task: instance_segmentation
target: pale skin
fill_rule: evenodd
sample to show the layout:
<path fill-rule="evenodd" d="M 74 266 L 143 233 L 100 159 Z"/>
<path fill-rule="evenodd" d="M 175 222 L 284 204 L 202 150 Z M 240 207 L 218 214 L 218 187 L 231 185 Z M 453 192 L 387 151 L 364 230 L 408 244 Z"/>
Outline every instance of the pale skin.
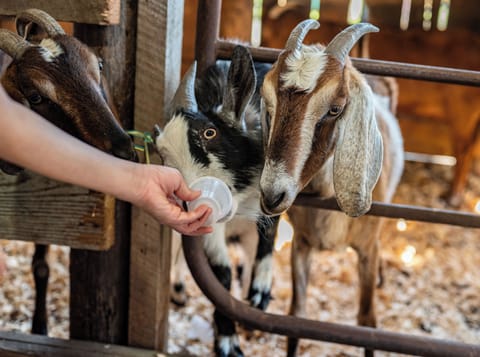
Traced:
<path fill-rule="evenodd" d="M 117 198 L 131 203 L 152 215 L 158 222 L 169 226 L 180 233 L 193 236 L 202 235 L 212 232 L 212 227 L 203 226 L 212 210 L 206 206 L 201 206 L 191 212 L 187 212 L 175 201 L 175 197 L 184 201 L 195 200 L 201 193 L 189 189 L 179 171 L 166 166 L 140 164 L 113 157 L 85 143 L 62 131 L 32 111 L 12 100 L 0 85 L 0 158 L 56 180 L 65 182 L 112 195 Z"/>

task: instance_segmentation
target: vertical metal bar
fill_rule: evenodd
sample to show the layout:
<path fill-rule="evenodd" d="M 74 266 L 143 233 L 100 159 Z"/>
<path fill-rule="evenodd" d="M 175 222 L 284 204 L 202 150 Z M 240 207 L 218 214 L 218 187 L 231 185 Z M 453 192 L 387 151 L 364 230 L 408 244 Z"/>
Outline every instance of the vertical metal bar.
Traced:
<path fill-rule="evenodd" d="M 197 61 L 197 73 L 202 73 L 207 68 L 215 63 L 216 59 L 216 43 L 219 35 L 221 6 L 221 0 L 199 0 L 198 4 L 197 17 L 195 51 L 195 57 Z"/>

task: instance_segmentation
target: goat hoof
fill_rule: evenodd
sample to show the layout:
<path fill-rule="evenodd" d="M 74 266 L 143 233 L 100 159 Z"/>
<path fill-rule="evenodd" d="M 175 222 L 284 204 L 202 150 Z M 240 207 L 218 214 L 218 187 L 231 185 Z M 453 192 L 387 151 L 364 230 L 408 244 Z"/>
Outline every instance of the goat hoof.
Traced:
<path fill-rule="evenodd" d="M 270 290 L 265 291 L 261 291 L 254 288 L 251 288 L 248 295 L 248 299 L 250 303 L 251 306 L 261 310 L 265 311 L 268 306 L 270 301 L 271 301 L 272 297 L 270 293 Z"/>
<path fill-rule="evenodd" d="M 215 339 L 215 355 L 218 357 L 245 357 L 239 345 L 238 338 L 235 334 L 234 336 L 220 336 Z"/>

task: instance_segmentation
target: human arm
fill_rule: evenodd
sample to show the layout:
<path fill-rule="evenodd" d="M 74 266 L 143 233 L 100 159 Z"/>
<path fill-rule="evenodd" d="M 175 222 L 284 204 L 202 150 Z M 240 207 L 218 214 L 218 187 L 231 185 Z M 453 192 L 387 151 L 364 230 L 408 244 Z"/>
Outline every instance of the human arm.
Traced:
<path fill-rule="evenodd" d="M 198 235 L 211 232 L 212 227 L 202 227 L 211 211 L 205 205 L 192 212 L 185 212 L 174 200 L 175 196 L 182 200 L 189 201 L 198 197 L 199 192 L 189 190 L 178 170 L 158 165 L 144 165 L 116 158 L 84 143 L 59 129 L 33 112 L 10 99 L 0 85 L 0 158 L 57 180 L 66 182 L 109 194 L 133 204 L 145 210 L 160 222 L 168 225 L 183 234 Z"/>

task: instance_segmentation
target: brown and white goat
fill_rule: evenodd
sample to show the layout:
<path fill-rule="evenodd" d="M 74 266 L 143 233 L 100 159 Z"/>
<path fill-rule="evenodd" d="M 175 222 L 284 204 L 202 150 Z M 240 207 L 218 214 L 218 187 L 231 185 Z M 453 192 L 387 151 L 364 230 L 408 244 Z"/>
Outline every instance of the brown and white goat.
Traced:
<path fill-rule="evenodd" d="M 12 98 L 33 110 L 57 126 L 74 136 L 104 151 L 126 159 L 135 159 L 135 153 L 131 139 L 118 122 L 108 104 L 105 89 L 102 83 L 102 62 L 90 49 L 75 38 L 66 34 L 60 25 L 49 15 L 39 9 L 30 9 L 18 14 L 16 18 L 17 34 L 5 29 L 0 29 L 0 48 L 13 59 L 1 79 L 1 83 Z M 46 334 L 46 294 L 49 270 L 45 257 L 48 247 L 44 245 L 36 245 L 32 265 L 36 289 L 35 308 L 32 325 L 32 332 Z M 17 173 L 22 169 L 7 162 L 0 161 L 0 170 L 10 174 Z M 46 36 L 39 40 L 36 33 L 34 42 L 30 36 L 37 29 Z"/>
<path fill-rule="evenodd" d="M 352 25 L 340 33 L 326 46 L 308 46 L 301 44 L 310 29 L 320 27 L 316 20 L 306 20 L 298 25 L 292 32 L 283 51 L 265 78 L 262 90 L 265 108 L 264 125 L 268 134 L 265 164 L 261 179 L 261 205 L 264 212 L 273 215 L 279 214 L 287 210 L 295 231 L 291 258 L 293 283 L 293 297 L 289 314 L 305 316 L 305 302 L 311 253 L 312 249 L 340 249 L 350 246 L 357 251 L 360 286 L 360 299 L 357 320 L 360 325 L 375 327 L 374 293 L 378 266 L 379 235 L 382 219 L 369 216 L 358 217 L 369 211 L 372 199 L 387 202 L 391 200 L 403 172 L 403 141 L 397 121 L 383 101 L 378 100 L 365 79 L 351 64 L 348 54 L 355 43 L 365 33 L 379 31 L 376 27 L 366 23 Z M 312 192 L 324 197 L 335 197 L 343 213 L 291 205 L 299 192 Z M 298 339 L 289 338 L 288 343 L 288 356 L 295 355 Z"/>

